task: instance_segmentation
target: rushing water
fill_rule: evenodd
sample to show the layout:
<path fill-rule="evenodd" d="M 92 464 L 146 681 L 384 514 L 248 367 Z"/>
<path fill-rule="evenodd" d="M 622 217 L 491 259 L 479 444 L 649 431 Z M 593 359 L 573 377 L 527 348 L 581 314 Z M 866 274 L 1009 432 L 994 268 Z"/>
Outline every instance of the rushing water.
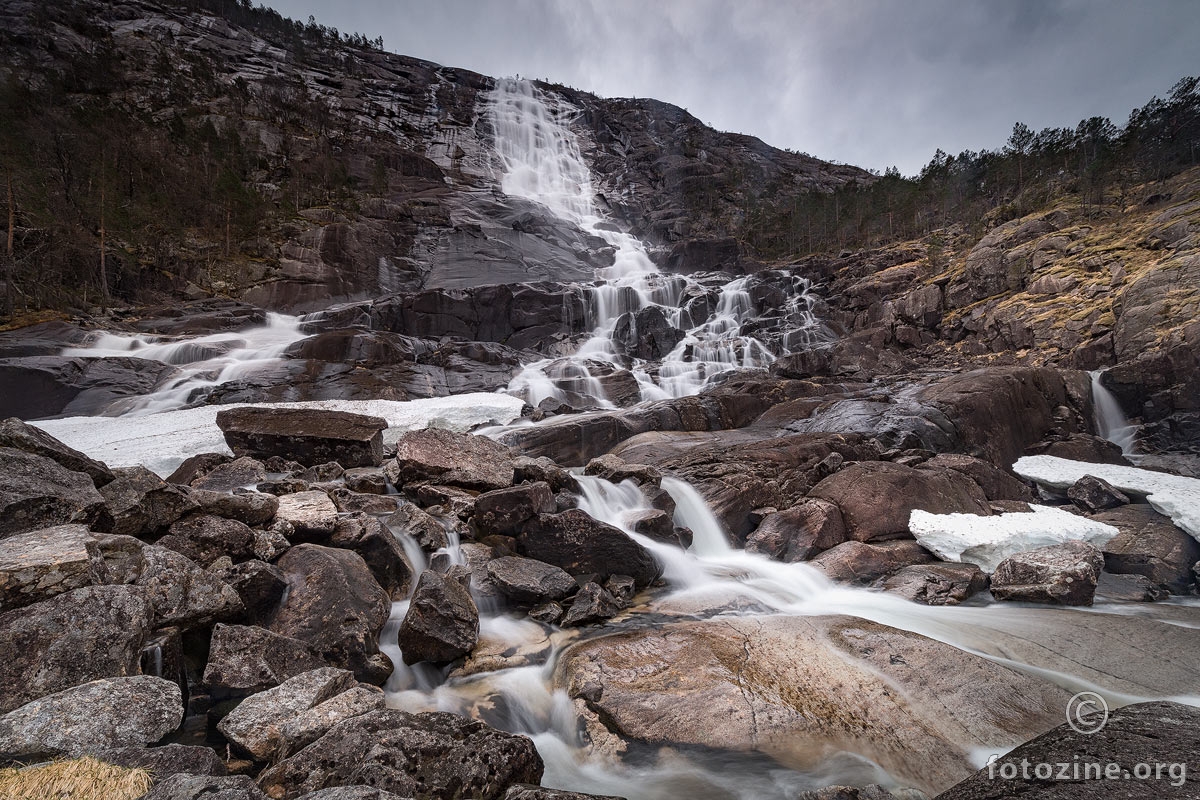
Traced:
<path fill-rule="evenodd" d="M 498 80 L 487 109 L 495 137 L 495 145 L 502 167 L 501 187 L 506 194 L 538 202 L 555 215 L 606 241 L 615 251 L 612 265 L 599 271 L 597 284 L 587 288 L 591 336 L 572 356 L 527 363 L 508 388 L 535 405 L 547 399 L 565 401 L 578 398 L 593 406 L 612 407 L 595 372 L 597 368 L 629 368 L 637 381 L 643 401 L 696 394 L 712 377 L 737 368 L 767 366 L 776 355 L 762 342 L 741 329 L 755 315 L 746 277 L 733 280 L 720 287 L 714 308 L 696 319 L 684 300 L 708 293 L 693 279 L 660 274 L 640 240 L 617 229 L 600 215 L 594 205 L 591 175 L 582 154 L 579 139 L 570 126 L 578 112 L 562 100 L 549 98 L 527 80 Z M 685 334 L 655 370 L 642 359 L 622 357 L 616 342 L 622 319 L 636 331 L 637 311 L 657 307 L 670 325 Z M 820 339 L 824 329 L 813 314 L 809 282 L 794 277 L 793 292 L 784 311 L 789 327 L 784 348 L 805 347 Z"/>
<path fill-rule="evenodd" d="M 1102 437 L 1118 445 L 1127 457 L 1135 454 L 1137 426 L 1130 423 L 1124 414 L 1115 396 L 1102 384 L 1102 371 L 1092 371 L 1091 376 L 1091 387 L 1096 429 Z"/>

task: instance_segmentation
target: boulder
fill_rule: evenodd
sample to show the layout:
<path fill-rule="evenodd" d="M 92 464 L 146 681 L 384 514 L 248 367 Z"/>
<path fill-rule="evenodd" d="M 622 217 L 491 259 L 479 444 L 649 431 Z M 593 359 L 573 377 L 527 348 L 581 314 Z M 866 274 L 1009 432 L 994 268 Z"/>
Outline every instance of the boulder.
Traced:
<path fill-rule="evenodd" d="M 220 581 L 230 586 L 238 595 L 249 619 L 261 619 L 276 607 L 287 588 L 287 577 L 278 567 L 256 559 L 252 559 L 236 565 L 230 564 L 214 565 L 209 569 Z"/>
<path fill-rule="evenodd" d="M 283 743 L 282 756 L 289 756 L 322 736 L 338 722 L 385 708 L 385 695 L 380 688 L 364 684 L 360 684 L 286 720 L 279 726 L 280 738 Z"/>
<path fill-rule="evenodd" d="M 261 627 L 218 624 L 213 629 L 207 662 L 203 674 L 203 683 L 216 695 L 254 694 L 273 687 L 298 674 L 323 667 L 324 662 L 307 643 L 274 633 Z"/>
<path fill-rule="evenodd" d="M 67 591 L 108 582 L 108 573 L 96 538 L 82 525 L 62 525 L 0 539 L 0 612 L 38 602 Z"/>
<path fill-rule="evenodd" d="M 1012 600 L 1067 605 L 1091 605 L 1100 573 L 1104 565 L 1104 557 L 1096 547 L 1080 541 L 1069 541 L 1064 543 L 1018 553 L 1006 559 L 998 565 L 991 578 L 991 592 L 997 600 Z"/>
<path fill-rule="evenodd" d="M 341 785 L 365 784 L 405 797 L 466 797 L 490 800 L 502 798 L 508 786 L 517 783 L 540 784 L 544 766 L 530 738 L 494 730 L 483 723 L 457 715 L 439 712 L 415 714 L 383 709 L 340 722 L 317 741 L 259 775 L 259 785 L 274 800 L 292 800 L 308 792 Z"/>
<path fill-rule="evenodd" d="M 578 591 L 561 623 L 565 627 L 571 627 L 602 622 L 616 615 L 621 609 L 621 605 L 611 593 L 595 582 L 588 582 Z"/>
<path fill-rule="evenodd" d="M 371 493 L 362 493 L 354 492 L 344 487 L 336 487 L 328 490 L 328 494 L 339 512 L 344 513 L 383 514 L 396 511 L 402 501 L 396 496 Z"/>
<path fill-rule="evenodd" d="M 584 468 L 584 474 L 600 477 L 613 483 L 620 483 L 626 480 L 631 480 L 640 485 L 648 485 L 659 486 L 662 478 L 662 472 L 655 467 L 639 464 L 630 464 L 614 454 L 605 454 L 591 460 Z"/>
<path fill-rule="evenodd" d="M 555 493 L 563 491 L 578 492 L 578 484 L 571 472 L 559 466 L 548 457 L 531 458 L 524 456 L 518 456 L 513 460 L 514 472 L 514 483 L 537 482 L 541 481 L 549 484 Z"/>
<path fill-rule="evenodd" d="M 373 468 L 357 468 L 347 469 L 343 474 L 343 478 L 348 489 L 357 493 L 384 495 L 387 491 L 387 482 L 386 477 L 382 469 L 371 467 Z"/>
<path fill-rule="evenodd" d="M 290 524 L 301 537 L 322 537 L 330 535 L 336 526 L 338 518 L 338 509 L 325 491 L 311 490 L 280 496 L 275 517 Z"/>
<path fill-rule="evenodd" d="M 143 746 L 156 742 L 179 726 L 182 721 L 184 709 L 180 689 L 175 683 L 151 676 L 132 676 L 97 680 L 57 692 L 32 701 L 0 717 L 0 752 L 11 758 L 25 759 L 81 755 L 118 747 Z"/>
<path fill-rule="evenodd" d="M 503 800 L 626 800 L 620 797 L 596 795 L 573 792 L 526 784 L 519 784 L 510 787 L 503 797 Z"/>
<path fill-rule="evenodd" d="M 177 626 L 186 631 L 208 626 L 218 621 L 230 620 L 241 615 L 244 609 L 238 594 L 217 576 L 202 569 L 195 562 L 176 552 L 159 546 L 147 546 L 142 550 L 146 564 L 136 579 L 136 585 L 144 589 L 146 598 L 153 607 L 155 626 Z"/>
<path fill-rule="evenodd" d="M 1123 506 L 1094 515 L 1093 519 L 1116 527 L 1121 532 L 1102 546 L 1106 570 L 1110 573 L 1143 575 L 1156 585 L 1164 587 L 1176 594 L 1186 594 L 1193 582 L 1192 565 L 1200 560 L 1200 543 L 1174 525 L 1170 520 L 1145 504 Z"/>
<path fill-rule="evenodd" d="M 907 565 L 885 579 L 881 585 L 883 589 L 909 600 L 927 605 L 955 605 L 988 587 L 988 577 L 974 564 L 936 564 Z"/>
<path fill-rule="evenodd" d="M 360 555 L 382 588 L 393 598 L 402 599 L 406 597 L 412 581 L 412 570 L 406 558 L 403 547 L 392 532 L 377 518 L 363 514 L 355 514 L 340 519 L 328 543 L 333 546 L 352 550 Z"/>
<path fill-rule="evenodd" d="M 232 494 L 192 488 L 189 495 L 197 504 L 199 512 L 238 521 L 250 526 L 262 525 L 272 521 L 278 508 L 278 499 L 273 495 L 252 491 L 237 492 Z"/>
<path fill-rule="evenodd" d="M 489 579 L 508 599 L 520 604 L 538 604 L 553 600 L 561 600 L 577 590 L 575 579 L 561 568 L 532 559 L 506 555 L 488 562 L 486 568 Z"/>
<path fill-rule="evenodd" d="M 826 500 L 838 506 L 846 526 L 847 536 L 855 541 L 866 542 L 909 537 L 909 518 L 913 510 L 921 509 L 934 514 L 961 513 L 990 515 L 990 509 L 983 491 L 975 481 L 963 474 L 949 469 L 917 469 L 889 462 L 862 462 L 845 468 L 819 482 L 809 493 L 809 497 Z"/>
<path fill-rule="evenodd" d="M 303 795 L 297 800 L 406 800 L 390 792 L 366 786 L 340 786 L 321 790 Z"/>
<path fill-rule="evenodd" d="M 1032 488 L 1012 474 L 1003 470 L 984 460 L 963 454 L 941 453 L 923 462 L 919 468 L 924 469 L 950 469 L 968 476 L 979 485 L 988 501 L 1033 501 L 1037 499 L 1036 494 Z"/>
<path fill-rule="evenodd" d="M 306 642 L 330 664 L 352 670 L 361 681 L 380 684 L 391 673 L 391 663 L 377 650 L 378 637 L 390 613 L 390 598 L 375 579 L 360 555 L 351 551 L 303 543 L 291 548 L 278 559 L 277 565 L 287 575 L 289 584 L 286 600 L 267 618 L 267 627 L 273 632 Z"/>
<path fill-rule="evenodd" d="M 0 447 L 0 539 L 15 534 L 68 523 L 91 524 L 99 518 L 105 500 L 88 474 L 69 470 L 50 458 L 10 447 Z"/>
<path fill-rule="evenodd" d="M 627 312 L 619 317 L 615 324 L 612 334 L 612 338 L 619 351 L 629 357 L 648 360 L 658 360 L 672 351 L 685 334 L 670 324 L 662 307 L 655 305 L 650 305 L 633 312 Z"/>
<path fill-rule="evenodd" d="M 531 609 L 528 613 L 529 618 L 537 622 L 549 625 L 553 625 L 558 624 L 563 617 L 565 612 L 561 604 L 554 602 L 551 602 L 542 604 Z"/>
<path fill-rule="evenodd" d="M 253 558 L 255 535 L 253 530 L 244 523 L 211 515 L 203 514 L 190 516 L 171 525 L 167 535 L 160 538 L 156 544 L 184 555 L 201 566 L 207 567 L 224 555 L 237 563 Z"/>
<path fill-rule="evenodd" d="M 514 472 L 512 456 L 508 448 L 484 436 L 456 433 L 442 429 L 431 428 L 402 434 L 398 441 L 396 458 L 384 467 L 389 481 L 398 488 L 415 483 L 433 483 L 483 491 L 505 488 L 512 485 Z"/>
<path fill-rule="evenodd" d="M 1013 749 L 938 796 L 938 800 L 996 800 L 1009 797 L 1035 797 L 1050 800 L 1096 800 L 1120 797 L 1142 800 L 1185 800 L 1200 796 L 1200 777 L 1186 765 L 1200 746 L 1200 709 L 1170 702 L 1160 701 L 1127 705 L 1106 713 L 1099 711 L 1077 717 Z M 1038 774 L 1038 765 L 1068 765 L 1068 780 Z M 1074 769 L 1078 768 L 1081 780 L 1075 780 Z M 1150 775 L 1141 771 L 1154 764 Z"/>
<path fill-rule="evenodd" d="M 284 756 L 289 744 L 282 734 L 281 727 L 292 719 L 353 688 L 358 684 L 349 671 L 326 667 L 295 675 L 277 686 L 247 697 L 218 723 L 217 730 L 241 751 L 258 761 L 274 761 Z"/>
<path fill-rule="evenodd" d="M 168 776 L 154 784 L 152 788 L 141 800 L 268 800 L 250 777 L 243 775 L 221 777 L 217 776 L 188 774 L 181 773 Z"/>
<path fill-rule="evenodd" d="M 833 580 L 846 583 L 869 584 L 904 567 L 933 562 L 933 557 L 915 541 L 902 540 L 874 544 L 852 541 L 842 543 L 814 557 L 810 563 Z"/>
<path fill-rule="evenodd" d="M 220 777 L 227 775 L 227 768 L 214 750 L 208 747 L 172 743 L 157 747 L 120 747 L 96 752 L 94 757 L 105 763 L 120 767 L 144 769 L 152 774 L 157 783 L 172 775 L 179 774 Z"/>
<path fill-rule="evenodd" d="M 518 545 L 521 552 L 528 557 L 554 565 L 574 575 L 595 573 L 603 578 L 613 574 L 630 574 L 642 587 L 658 579 L 662 569 L 649 552 L 619 529 L 596 520 L 582 510 L 572 509 L 556 514 L 543 514 L 526 524 L 518 536 Z"/>
<path fill-rule="evenodd" d="M 135 675 L 139 672 L 140 652 L 151 631 L 153 609 L 143 588 L 131 586 L 90 586 L 64 593 L 47 600 L 0 614 L 0 641 L 5 642 L 5 658 L 0 661 L 0 713 L 5 713 L 40 697 L 95 679 Z"/>
<path fill-rule="evenodd" d="M 412 664 L 424 661 L 435 663 L 447 663 L 468 655 L 478 641 L 479 627 L 479 612 L 467 588 L 457 581 L 447 579 L 433 570 L 426 570 L 421 574 L 411 600 L 409 608 L 399 628 L 398 641 L 405 663 Z"/>
<path fill-rule="evenodd" d="M 227 458 L 204 471 L 189 482 L 191 488 L 204 491 L 227 492 L 252 487 L 265 480 L 269 471 L 262 461 L 248 456 L 244 456 L 231 460 Z M 283 473 L 290 469 L 282 469 Z"/>
<path fill-rule="evenodd" d="M 1096 599 L 1119 602 L 1156 602 L 1169 598 L 1169 591 L 1154 584 L 1144 576 L 1136 574 L 1114 574 L 1102 571 L 1097 582 L 1095 593 Z"/>
<path fill-rule="evenodd" d="M 345 467 L 378 466 L 384 462 L 382 431 L 388 427 L 386 419 L 332 410 L 313 409 L 244 407 L 224 410 L 218 413 L 216 421 L 234 455 L 261 458 L 279 456 L 310 466 L 335 461 Z"/>
<path fill-rule="evenodd" d="M 549 484 L 545 482 L 535 482 L 487 492 L 479 495 L 475 500 L 472 522 L 482 534 L 508 534 L 517 530 L 522 524 L 540 514 L 552 513 L 556 510 L 554 494 Z"/>
<path fill-rule="evenodd" d="M 816 498 L 807 498 L 784 510 L 767 514 L 746 540 L 745 549 L 749 552 L 757 552 L 788 563 L 806 560 L 845 541 L 846 530 L 840 509 L 833 503 Z"/>
<path fill-rule="evenodd" d="M 112 534 L 146 537 L 174 523 L 185 514 L 195 510 L 196 504 L 180 487 L 165 482 L 148 469 L 140 466 L 114 469 L 115 479 L 100 489 L 105 502 L 105 510 L 96 528 Z"/>
<path fill-rule="evenodd" d="M 29 425 L 14 417 L 0 421 L 0 447 L 13 449 L 50 459 L 69 471 L 86 473 L 93 481 L 94 485 L 98 488 L 111 481 L 115 477 L 107 465 L 67 446 L 39 428 Z"/>
<path fill-rule="evenodd" d="M 447 546 L 446 528 L 439 520 L 412 503 L 402 502 L 395 512 L 382 519 L 385 526 L 394 533 L 411 537 L 425 552 L 429 553 Z"/>
<path fill-rule="evenodd" d="M 1085 475 L 1075 482 L 1067 491 L 1067 496 L 1075 506 L 1088 513 L 1093 514 L 1123 505 L 1128 505 L 1131 501 L 1129 497 L 1103 479 L 1090 475 Z"/>
<path fill-rule="evenodd" d="M 1122 465 L 1126 465 L 1130 463 L 1124 456 L 1120 446 L 1103 438 L 1083 433 L 1074 433 L 1065 438 L 1032 445 L 1027 450 L 1026 455 L 1047 455 L 1080 462 Z"/>
<path fill-rule="evenodd" d="M 998 748 L 1009 747 L 1059 721 L 1071 693 L 1044 680 L 917 634 L 850 617 L 734 616 L 623 631 L 574 643 L 561 654 L 554 673 L 554 683 L 601 718 L 612 733 L 654 748 L 698 749 L 720 759 L 720 752 L 758 752 L 784 764 L 808 764 L 814 752 L 849 752 L 872 761 L 900 781 L 933 795 L 974 772 L 974 742 L 986 742 Z"/>

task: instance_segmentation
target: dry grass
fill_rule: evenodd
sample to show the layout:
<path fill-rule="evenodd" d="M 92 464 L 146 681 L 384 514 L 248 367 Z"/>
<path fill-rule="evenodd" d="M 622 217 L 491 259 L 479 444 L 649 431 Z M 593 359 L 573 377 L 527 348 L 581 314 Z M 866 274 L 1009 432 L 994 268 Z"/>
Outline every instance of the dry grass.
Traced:
<path fill-rule="evenodd" d="M 130 769 L 109 765 L 89 757 L 53 762 L 47 764 L 21 769 L 12 768 L 0 770 L 0 797 L 4 800 L 135 800 L 148 792 L 152 783 L 150 774 L 145 769 Z"/>

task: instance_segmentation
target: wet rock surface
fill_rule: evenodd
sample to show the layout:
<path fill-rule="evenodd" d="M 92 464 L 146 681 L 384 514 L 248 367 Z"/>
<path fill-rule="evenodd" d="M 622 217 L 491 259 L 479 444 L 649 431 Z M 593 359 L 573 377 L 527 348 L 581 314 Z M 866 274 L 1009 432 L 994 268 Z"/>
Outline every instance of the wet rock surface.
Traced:
<path fill-rule="evenodd" d="M 384 419 L 345 412 L 299 409 L 263 408 L 239 408 L 220 412 L 217 417 L 217 424 L 235 455 L 259 458 L 282 457 L 310 466 L 335 461 L 348 468 L 356 467 L 379 466 L 383 460 L 382 431 L 388 426 Z"/>

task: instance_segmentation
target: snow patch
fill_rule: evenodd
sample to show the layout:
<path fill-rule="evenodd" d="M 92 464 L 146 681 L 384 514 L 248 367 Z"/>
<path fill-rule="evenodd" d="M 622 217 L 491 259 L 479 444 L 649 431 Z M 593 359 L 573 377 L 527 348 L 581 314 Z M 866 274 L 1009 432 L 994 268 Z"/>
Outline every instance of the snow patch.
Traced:
<path fill-rule="evenodd" d="M 370 400 L 364 401 L 335 400 L 285 403 L 254 403 L 214 405 L 168 411 L 148 415 L 116 417 L 76 417 L 30 422 L 64 443 L 115 468 L 142 465 L 161 476 L 169 476 L 187 457 L 206 452 L 231 453 L 215 420 L 220 410 L 243 407 L 327 409 L 376 416 L 387 420 L 389 426 L 383 434 L 385 444 L 393 444 L 404 431 L 435 427 L 463 433 L 484 424 L 507 424 L 520 416 L 523 400 L 502 394 L 472 393 L 446 397 L 405 401 Z"/>
<path fill-rule="evenodd" d="M 1129 466 L 1087 463 L 1050 456 L 1025 456 L 1018 460 L 1012 469 L 1019 475 L 1050 488 L 1067 489 L 1085 475 L 1092 475 L 1105 481 L 1134 498 L 1144 498 L 1158 512 L 1172 519 L 1175 525 L 1200 541 L 1200 479 L 1177 476 Z"/>
<path fill-rule="evenodd" d="M 1071 540 L 1081 540 L 1100 548 L 1119 533 L 1116 527 L 1088 519 L 1057 508 L 1030 504 L 1031 512 L 1013 512 L 990 516 L 956 513 L 939 515 L 916 509 L 910 515 L 909 530 L 920 544 L 943 560 L 975 564 L 990 574 L 1004 560 L 1016 553 Z"/>

